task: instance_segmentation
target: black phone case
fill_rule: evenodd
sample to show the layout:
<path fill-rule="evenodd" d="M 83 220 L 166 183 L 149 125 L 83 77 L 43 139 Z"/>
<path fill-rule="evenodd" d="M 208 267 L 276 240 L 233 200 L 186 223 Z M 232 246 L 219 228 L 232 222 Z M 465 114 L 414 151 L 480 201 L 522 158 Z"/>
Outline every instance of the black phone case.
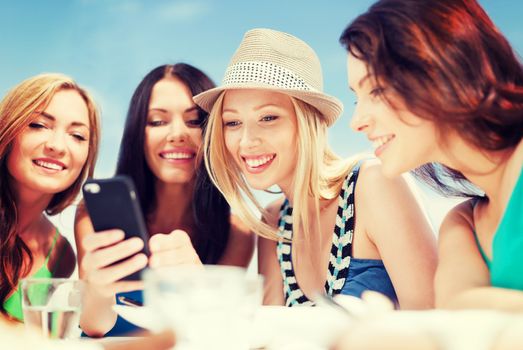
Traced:
<path fill-rule="evenodd" d="M 112 178 L 104 179 L 88 179 L 82 187 L 83 194 L 86 207 L 95 231 L 96 232 L 111 229 L 120 229 L 124 231 L 126 239 L 133 237 L 140 237 L 144 242 L 144 247 L 142 252 L 148 256 L 150 255 L 148 247 L 148 234 L 134 185 L 132 179 L 126 176 L 119 175 Z M 139 280 L 141 271 L 138 271 L 124 278 L 124 280 Z"/>

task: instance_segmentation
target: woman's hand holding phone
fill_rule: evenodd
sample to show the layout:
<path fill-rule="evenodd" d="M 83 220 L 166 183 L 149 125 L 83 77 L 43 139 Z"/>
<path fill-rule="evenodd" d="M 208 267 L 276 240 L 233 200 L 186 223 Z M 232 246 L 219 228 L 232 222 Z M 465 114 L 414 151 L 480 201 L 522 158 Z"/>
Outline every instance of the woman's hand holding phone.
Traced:
<path fill-rule="evenodd" d="M 111 329 L 115 325 L 117 314 L 110 308 L 115 302 L 115 297 L 117 293 L 143 289 L 143 281 L 124 280 L 124 278 L 142 269 L 148 265 L 152 268 L 188 264 L 203 266 L 191 243 L 189 236 L 185 231 L 175 230 L 168 234 L 154 234 L 148 242 L 151 253 L 148 261 L 146 254 L 141 253 L 143 246 L 143 239 L 136 237 L 125 239 L 123 231 L 115 229 L 102 231 L 88 233 L 81 242 L 84 254 L 80 264 L 81 276 L 86 283 L 86 292 L 84 296 L 84 310 L 82 314 L 81 325 L 85 332 L 92 336 L 101 336 Z"/>
<path fill-rule="evenodd" d="M 119 175 L 112 178 L 104 179 L 89 179 L 82 187 L 85 202 L 91 222 L 91 227 L 96 233 L 88 234 L 84 239 L 82 249 L 90 256 L 84 256 L 82 263 L 84 275 L 90 277 L 93 282 L 108 287 L 103 291 L 108 294 L 115 292 L 128 291 L 129 286 L 137 285 L 117 282 L 121 279 L 137 281 L 141 279 L 138 266 L 145 267 L 148 261 L 151 268 L 187 264 L 202 264 L 192 244 L 189 236 L 185 231 L 175 230 L 168 234 L 159 233 L 149 236 L 134 184 L 129 176 Z M 149 262 L 145 257 L 149 255 Z M 122 235 L 123 230 L 126 240 Z M 115 228 L 121 229 L 116 232 Z"/>
<path fill-rule="evenodd" d="M 137 237 L 125 239 L 123 231 L 115 229 L 93 233 L 86 236 L 82 243 L 85 253 L 81 266 L 84 278 L 89 285 L 90 289 L 95 290 L 100 296 L 111 297 L 118 293 L 141 289 L 143 288 L 143 281 L 126 281 L 122 279 L 131 274 L 142 269 L 148 265 L 152 268 L 181 265 L 203 265 L 195 250 L 187 233 L 182 230 L 175 230 L 168 234 L 159 233 L 152 236 L 148 242 L 151 255 L 148 261 L 145 254 L 139 252 L 143 249 L 143 241 Z M 116 264 L 115 263 L 123 259 L 127 259 Z"/>
<path fill-rule="evenodd" d="M 122 279 L 147 266 L 148 262 L 147 256 L 141 252 L 144 244 L 143 240 L 137 237 L 126 239 L 123 231 L 116 229 L 111 229 L 86 235 L 82 242 L 85 253 L 80 266 L 82 273 L 83 279 L 87 282 L 89 290 L 101 296 L 108 297 L 113 297 L 117 293 L 143 289 L 143 281 L 124 281 Z M 123 259 L 127 259 L 116 264 L 115 263 Z"/>

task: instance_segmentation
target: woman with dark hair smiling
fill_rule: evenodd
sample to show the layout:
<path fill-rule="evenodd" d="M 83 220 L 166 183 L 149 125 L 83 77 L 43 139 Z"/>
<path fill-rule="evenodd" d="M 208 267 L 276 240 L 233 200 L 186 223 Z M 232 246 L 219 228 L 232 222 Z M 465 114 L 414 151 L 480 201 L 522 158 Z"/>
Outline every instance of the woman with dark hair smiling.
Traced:
<path fill-rule="evenodd" d="M 521 349 L 523 342 L 521 316 L 498 311 L 522 312 L 523 308 L 523 132 L 523 66 L 509 43 L 476 0 L 381 0 L 372 5 L 367 12 L 359 16 L 344 30 L 340 40 L 348 52 L 348 82 L 358 99 L 351 123 L 352 129 L 366 134 L 375 147 L 385 175 L 393 176 L 412 170 L 440 192 L 471 198 L 452 209 L 441 225 L 438 241 L 439 260 L 435 280 L 436 306 L 441 308 L 477 310 L 438 311 L 407 315 L 394 312 L 360 321 L 356 327 L 351 327 L 340 341 L 337 350 L 353 349 Z"/>
<path fill-rule="evenodd" d="M 116 230 L 94 233 L 87 213 L 82 209 L 77 212 L 75 231 L 79 254 L 80 275 L 87 283 L 85 303 L 81 320 L 81 325 L 85 333 L 92 336 L 119 335 L 132 329 L 131 325 L 118 318 L 111 307 L 115 302 L 115 293 L 132 292 L 131 299 L 141 299 L 142 281 L 119 281 L 124 277 L 148 265 L 152 268 L 163 266 L 185 264 L 220 264 L 246 267 L 251 259 L 254 246 L 254 236 L 230 212 L 229 206 L 221 194 L 212 184 L 198 155 L 203 135 L 205 122 L 208 115 L 193 102 L 193 96 L 215 86 L 213 82 L 201 71 L 187 64 L 180 63 L 157 67 L 147 74 L 137 88 L 132 98 L 122 139 L 116 174 L 128 174 L 135 183 L 148 230 L 151 235 L 149 242 L 143 242 L 138 238 L 124 240 L 123 232 Z M 150 258 L 138 253 L 144 244 L 148 244 L 151 252 Z M 124 258 L 128 259 L 115 265 L 111 265 Z"/>
<path fill-rule="evenodd" d="M 452 210 L 442 224 L 439 237 L 439 263 L 435 280 L 436 305 L 440 307 L 514 309 L 523 310 L 523 175 L 521 171 L 523 162 L 523 67 L 509 43 L 475 0 L 381 0 L 348 26 L 341 36 L 341 41 L 348 51 L 348 69 L 349 83 L 359 99 L 351 124 L 354 130 L 364 132 L 376 146 L 376 155 L 381 159 L 383 172 L 392 176 L 414 169 L 443 193 L 459 194 L 472 198 Z"/>

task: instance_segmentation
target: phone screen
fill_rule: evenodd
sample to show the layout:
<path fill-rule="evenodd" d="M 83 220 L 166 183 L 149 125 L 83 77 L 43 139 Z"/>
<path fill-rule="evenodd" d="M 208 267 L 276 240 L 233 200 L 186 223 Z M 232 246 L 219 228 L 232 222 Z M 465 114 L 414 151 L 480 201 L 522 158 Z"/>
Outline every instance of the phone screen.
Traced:
<path fill-rule="evenodd" d="M 96 232 L 112 229 L 121 229 L 125 234 L 126 239 L 133 237 L 140 237 L 144 242 L 144 249 L 141 251 L 149 257 L 150 253 L 148 247 L 148 234 L 136 191 L 132 179 L 126 176 L 119 175 L 114 177 L 106 179 L 88 179 L 82 188 L 85 204 L 95 231 Z M 139 275 L 130 277 L 124 279 L 139 279 Z"/>

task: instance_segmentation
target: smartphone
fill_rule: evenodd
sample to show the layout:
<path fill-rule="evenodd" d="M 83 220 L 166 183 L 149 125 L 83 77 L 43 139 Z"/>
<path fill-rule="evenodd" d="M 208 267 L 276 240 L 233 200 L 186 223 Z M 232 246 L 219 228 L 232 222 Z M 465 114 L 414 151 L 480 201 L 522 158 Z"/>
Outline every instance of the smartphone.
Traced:
<path fill-rule="evenodd" d="M 149 256 L 148 241 L 149 237 L 146 227 L 133 181 L 130 177 L 123 175 L 119 175 L 106 179 L 88 179 L 82 187 L 83 196 L 86 207 L 95 231 L 96 232 L 111 229 L 121 229 L 125 234 L 125 238 L 138 237 L 144 241 L 143 253 Z M 141 271 L 138 271 L 122 279 L 127 280 L 140 280 Z"/>
<path fill-rule="evenodd" d="M 118 296 L 118 300 L 124 305 L 134 307 L 139 307 L 143 306 L 143 303 L 137 300 L 123 296 L 119 295 L 121 296 Z"/>

